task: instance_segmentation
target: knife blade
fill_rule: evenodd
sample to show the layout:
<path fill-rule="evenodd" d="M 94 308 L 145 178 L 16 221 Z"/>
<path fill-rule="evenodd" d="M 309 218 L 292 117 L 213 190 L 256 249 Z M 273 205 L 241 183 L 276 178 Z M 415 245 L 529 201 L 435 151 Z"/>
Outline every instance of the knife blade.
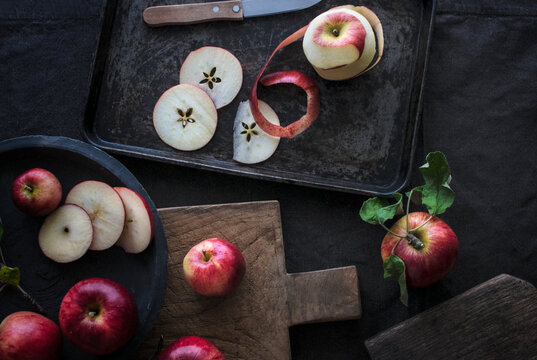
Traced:
<path fill-rule="evenodd" d="M 272 15 L 277 14 L 305 9 L 318 3 L 322 0 L 228 0 L 212 2 L 172 5 L 154 6 L 146 8 L 143 12 L 143 19 L 146 24 L 153 27 L 172 25 L 178 25 L 193 24 L 212 21 L 234 20 L 239 21 L 249 17 Z"/>

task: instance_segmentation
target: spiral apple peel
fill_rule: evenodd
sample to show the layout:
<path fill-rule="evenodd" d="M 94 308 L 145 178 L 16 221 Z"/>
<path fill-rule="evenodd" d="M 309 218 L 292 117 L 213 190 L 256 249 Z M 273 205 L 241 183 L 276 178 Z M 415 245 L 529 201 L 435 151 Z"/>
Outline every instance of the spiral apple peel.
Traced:
<path fill-rule="evenodd" d="M 304 73 L 296 70 L 278 72 L 262 77 L 269 63 L 277 52 L 292 43 L 302 38 L 304 54 L 319 76 L 327 80 L 345 80 L 353 78 L 365 73 L 377 65 L 383 55 L 384 41 L 382 25 L 375 13 L 366 7 L 362 6 L 345 5 L 333 8 L 319 15 L 308 24 L 295 32 L 282 41 L 271 54 L 256 77 L 250 92 L 250 106 L 256 122 L 270 136 L 292 138 L 301 133 L 309 127 L 320 114 L 320 94 L 319 89 L 314 80 Z M 257 87 L 259 82 L 266 86 L 282 83 L 291 83 L 301 87 L 307 93 L 307 109 L 306 114 L 296 121 L 285 127 L 272 124 L 262 115 L 257 102 Z"/>

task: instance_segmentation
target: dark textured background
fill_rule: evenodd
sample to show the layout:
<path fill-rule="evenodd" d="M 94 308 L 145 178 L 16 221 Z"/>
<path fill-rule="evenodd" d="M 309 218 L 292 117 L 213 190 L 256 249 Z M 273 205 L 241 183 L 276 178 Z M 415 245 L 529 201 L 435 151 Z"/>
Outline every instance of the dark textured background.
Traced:
<path fill-rule="evenodd" d="M 158 207 L 276 199 L 280 201 L 288 272 L 295 272 L 349 265 L 357 265 L 364 314 L 362 320 L 301 326 L 290 329 L 293 359 L 368 359 L 363 341 L 379 332 L 501 273 L 508 273 L 537 285 L 536 265 L 537 243 L 534 226 L 537 209 L 537 40 L 537 4 L 533 1 L 470 1 L 440 0 L 432 44 L 423 115 L 415 166 L 422 165 L 426 152 L 440 150 L 446 154 L 452 169 L 452 187 L 456 193 L 455 203 L 442 218 L 454 229 L 460 240 L 460 254 L 454 270 L 442 281 L 425 289 L 411 289 L 408 309 L 399 303 L 397 284 L 383 280 L 379 246 L 383 235 L 382 229 L 363 223 L 358 216 L 358 210 L 366 197 L 232 176 L 120 156 L 116 157 L 131 170 L 144 186 Z M 23 0 L 4 0 L 0 6 L 0 82 L 2 89 L 0 100 L 0 139 L 32 134 L 62 135 L 82 139 L 79 126 L 84 114 L 104 1 L 51 0 L 47 2 Z M 421 182 L 419 174 L 414 170 L 413 185 Z"/>

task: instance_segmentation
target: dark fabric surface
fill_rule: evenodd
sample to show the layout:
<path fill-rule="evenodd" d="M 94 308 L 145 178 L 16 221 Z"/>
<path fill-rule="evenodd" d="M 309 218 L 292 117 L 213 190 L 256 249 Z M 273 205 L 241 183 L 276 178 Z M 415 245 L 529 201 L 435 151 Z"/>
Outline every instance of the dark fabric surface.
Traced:
<path fill-rule="evenodd" d="M 276 199 L 280 201 L 288 272 L 306 271 L 356 264 L 359 275 L 363 315 L 361 320 L 297 326 L 290 330 L 293 359 L 368 359 L 363 341 L 373 335 L 501 273 L 508 273 L 537 285 L 536 265 L 537 241 L 533 225 L 537 207 L 537 144 L 537 3 L 533 1 L 485 1 L 441 0 L 438 4 L 415 167 L 411 185 L 421 184 L 421 178 L 416 168 L 423 163 L 427 152 L 439 150 L 445 153 L 452 168 L 455 203 L 442 217 L 457 233 L 460 243 L 459 258 L 452 272 L 443 281 L 423 289 L 410 289 L 409 308 L 400 305 L 397 284 L 383 279 L 380 257 L 380 242 L 385 232 L 358 219 L 358 210 L 366 197 L 235 177 L 126 157 L 118 157 L 142 183 L 158 207 Z M 45 4 L 34 1 L 3 1 L 0 13 L 0 81 L 3 91 L 0 101 L 0 139 L 32 134 L 63 135 L 81 139 L 79 123 L 83 115 L 105 0 L 92 2 L 57 0 Z"/>

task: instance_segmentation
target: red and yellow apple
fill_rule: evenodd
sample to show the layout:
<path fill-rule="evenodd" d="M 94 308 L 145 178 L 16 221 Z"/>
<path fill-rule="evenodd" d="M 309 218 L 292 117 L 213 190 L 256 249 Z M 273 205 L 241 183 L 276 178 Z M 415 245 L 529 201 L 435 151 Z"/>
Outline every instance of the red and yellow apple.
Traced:
<path fill-rule="evenodd" d="M 305 56 L 322 78 L 329 80 L 343 80 L 355 77 L 370 69 L 379 61 L 383 51 L 383 36 L 382 27 L 378 18 L 370 9 L 360 6 L 345 5 L 331 9 L 315 17 L 310 23 L 304 35 L 303 42 L 303 48 Z"/>
<path fill-rule="evenodd" d="M 183 270 L 186 281 L 191 286 L 193 290 L 202 295 L 209 296 L 223 296 L 232 292 L 240 283 L 244 276 L 246 269 L 246 264 L 243 255 L 237 247 L 224 239 L 218 238 L 211 238 L 203 241 L 191 248 L 184 258 L 183 263 Z"/>
<path fill-rule="evenodd" d="M 224 356 L 214 344 L 203 338 L 195 336 L 186 336 L 176 340 L 164 349 L 159 355 L 156 360 L 225 360 Z"/>
<path fill-rule="evenodd" d="M 381 254 L 383 261 L 392 253 L 402 259 L 405 264 L 407 285 L 415 287 L 424 287 L 433 284 L 446 276 L 455 264 L 458 254 L 458 240 L 456 235 L 450 227 L 438 217 L 433 216 L 427 223 L 418 229 L 409 233 L 406 237 L 399 241 L 400 238 L 390 233 L 385 236 L 381 245 Z M 414 229 L 427 221 L 431 215 L 424 212 L 413 212 L 408 215 L 408 229 Z M 406 215 L 397 221 L 390 229 L 394 234 L 407 234 Z"/>
<path fill-rule="evenodd" d="M 101 355 L 113 353 L 127 343 L 133 335 L 136 329 L 138 321 L 138 311 L 134 297 L 125 287 L 111 280 L 102 278 L 89 278 L 76 283 L 65 295 L 60 305 L 59 316 L 60 327 L 68 340 L 79 349 L 90 354 Z"/>
<path fill-rule="evenodd" d="M 63 341 L 59 327 L 51 320 L 37 313 L 26 311 L 20 311 L 8 315 L 0 324 L 0 359 L 5 360 L 54 360 L 59 359 Z"/>
<path fill-rule="evenodd" d="M 13 182 L 11 191 L 12 199 L 16 207 L 21 211 L 26 214 L 34 216 L 43 216 L 47 215 L 57 208 L 62 198 L 62 188 L 60 183 L 56 176 L 51 172 L 45 169 L 39 168 L 32 168 L 19 175 Z"/>

